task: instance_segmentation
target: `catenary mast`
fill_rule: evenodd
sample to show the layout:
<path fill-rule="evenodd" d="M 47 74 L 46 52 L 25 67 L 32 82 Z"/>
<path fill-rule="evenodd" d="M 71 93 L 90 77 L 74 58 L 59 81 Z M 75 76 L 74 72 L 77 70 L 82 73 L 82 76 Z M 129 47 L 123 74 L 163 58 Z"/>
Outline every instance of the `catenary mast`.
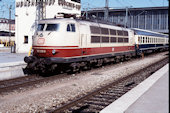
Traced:
<path fill-rule="evenodd" d="M 105 14 L 104 18 L 107 22 L 108 21 L 109 13 L 109 0 L 105 0 Z"/>

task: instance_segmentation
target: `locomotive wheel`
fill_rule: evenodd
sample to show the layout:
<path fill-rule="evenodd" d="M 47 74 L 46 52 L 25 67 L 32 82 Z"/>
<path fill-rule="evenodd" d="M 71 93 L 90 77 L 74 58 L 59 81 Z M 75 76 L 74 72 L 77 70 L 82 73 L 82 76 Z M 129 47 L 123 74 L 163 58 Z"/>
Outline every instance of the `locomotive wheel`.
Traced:
<path fill-rule="evenodd" d="M 69 74 L 73 74 L 79 72 L 80 72 L 80 64 L 78 63 L 71 63 L 69 66 L 69 68 L 67 72 Z"/>

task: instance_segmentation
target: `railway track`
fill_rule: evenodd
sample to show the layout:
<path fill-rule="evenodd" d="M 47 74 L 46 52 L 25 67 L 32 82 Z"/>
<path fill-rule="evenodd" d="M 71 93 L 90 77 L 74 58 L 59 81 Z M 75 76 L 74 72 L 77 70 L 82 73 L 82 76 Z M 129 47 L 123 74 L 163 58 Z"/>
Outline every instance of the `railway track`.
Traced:
<path fill-rule="evenodd" d="M 54 76 L 44 77 L 36 75 L 25 76 L 23 77 L 13 79 L 2 81 L 0 81 L 0 94 L 5 94 L 11 92 L 15 90 L 20 90 L 25 89 L 29 87 L 34 87 L 38 84 L 46 82 L 46 83 L 50 81 L 53 81 L 60 78 L 67 76 L 66 74 L 60 74 L 56 76 Z"/>
<path fill-rule="evenodd" d="M 63 113 L 97 113 L 107 106 L 111 103 L 113 102 L 130 90 L 136 86 L 151 75 L 152 74 L 159 69 L 169 62 L 169 57 L 164 58 L 164 59 L 157 62 L 146 67 L 141 70 L 134 73 L 125 77 L 119 79 L 108 85 L 94 91 L 90 93 L 63 105 L 61 107 L 57 107 L 50 110 L 46 110 L 46 112 Z"/>
<path fill-rule="evenodd" d="M 8 80 L 2 81 L 0 81 L 0 93 L 1 95 L 4 94 L 15 91 L 16 90 L 20 90 L 25 89 L 30 87 L 34 87 L 38 84 L 51 82 L 56 80 L 59 79 L 66 77 L 70 76 L 69 75 L 65 73 L 61 74 L 59 74 L 54 76 L 44 77 L 35 75 L 31 75 L 18 78 Z M 99 69 L 97 68 L 94 69 L 89 71 L 92 71 L 96 69 Z M 84 73 L 88 72 L 86 71 L 82 72 Z M 108 67 L 109 67 L 109 65 L 105 66 Z M 149 56 L 153 56 L 151 55 L 153 54 L 149 55 Z M 119 64 L 114 64 L 117 65 Z"/>

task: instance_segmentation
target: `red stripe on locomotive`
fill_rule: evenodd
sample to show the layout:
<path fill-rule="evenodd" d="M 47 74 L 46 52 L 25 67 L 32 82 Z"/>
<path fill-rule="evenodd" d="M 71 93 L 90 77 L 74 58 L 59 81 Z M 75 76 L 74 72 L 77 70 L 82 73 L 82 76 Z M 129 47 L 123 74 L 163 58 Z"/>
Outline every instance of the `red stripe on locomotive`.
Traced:
<path fill-rule="evenodd" d="M 90 48 L 70 48 L 62 49 L 64 48 L 60 49 L 62 48 L 58 49 L 51 49 L 53 47 L 47 46 L 46 45 L 46 49 L 40 49 L 45 47 L 40 47 L 39 45 L 39 48 L 34 48 L 33 46 L 34 50 L 34 54 L 35 56 L 44 57 L 75 57 L 85 55 L 91 55 L 102 54 L 113 53 L 126 52 L 131 51 L 135 51 L 135 47 L 133 46 L 127 46 L 111 47 L 106 47 Z M 57 53 L 53 55 L 52 52 L 52 50 L 55 50 L 56 52 Z M 48 49 L 49 47 L 50 49 Z"/>

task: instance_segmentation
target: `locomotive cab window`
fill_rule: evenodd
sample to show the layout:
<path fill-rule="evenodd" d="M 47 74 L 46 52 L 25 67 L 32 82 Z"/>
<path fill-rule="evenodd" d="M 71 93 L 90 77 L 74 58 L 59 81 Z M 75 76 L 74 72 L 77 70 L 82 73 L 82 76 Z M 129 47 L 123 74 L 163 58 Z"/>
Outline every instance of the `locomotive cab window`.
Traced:
<path fill-rule="evenodd" d="M 67 27 L 67 31 L 70 32 L 76 32 L 75 24 L 68 24 Z"/>
<path fill-rule="evenodd" d="M 46 32 L 47 31 L 57 31 L 59 27 L 59 24 L 47 24 Z"/>

